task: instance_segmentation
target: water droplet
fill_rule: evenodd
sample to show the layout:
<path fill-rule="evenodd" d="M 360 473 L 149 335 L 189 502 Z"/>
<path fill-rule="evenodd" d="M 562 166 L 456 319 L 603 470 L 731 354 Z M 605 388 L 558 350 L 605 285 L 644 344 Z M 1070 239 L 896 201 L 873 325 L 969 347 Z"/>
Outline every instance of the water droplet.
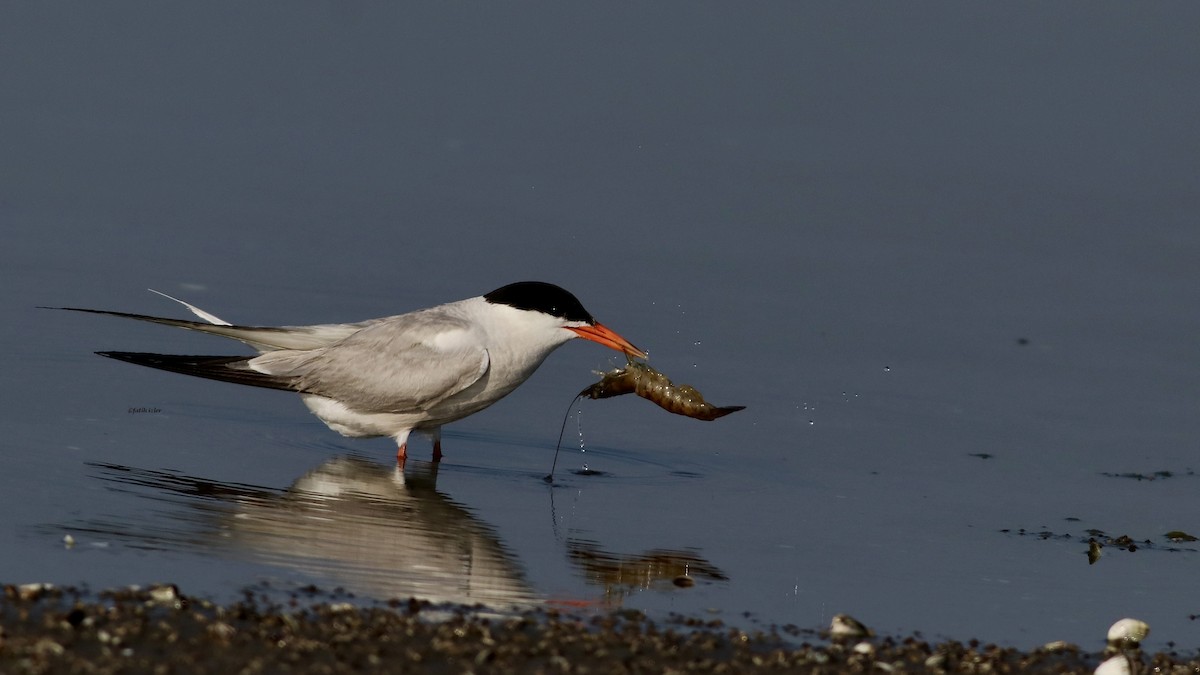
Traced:
<path fill-rule="evenodd" d="M 583 471 L 586 472 L 590 471 L 589 467 L 587 463 L 583 463 L 582 468 Z"/>
<path fill-rule="evenodd" d="M 891 369 L 890 366 L 884 366 L 884 372 L 890 372 Z"/>
<path fill-rule="evenodd" d="M 816 423 L 812 420 L 809 420 L 808 423 L 810 426 L 814 426 L 815 424 Z"/>
<path fill-rule="evenodd" d="M 699 346 L 702 344 L 700 340 L 697 340 L 693 342 L 694 346 Z"/>

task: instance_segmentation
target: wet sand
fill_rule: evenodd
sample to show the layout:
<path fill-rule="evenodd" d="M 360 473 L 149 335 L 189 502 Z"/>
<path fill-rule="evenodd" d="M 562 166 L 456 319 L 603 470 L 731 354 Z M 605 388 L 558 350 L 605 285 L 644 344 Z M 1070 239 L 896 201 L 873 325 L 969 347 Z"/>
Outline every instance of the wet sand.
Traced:
<path fill-rule="evenodd" d="M 537 612 L 511 616 L 485 615 L 481 609 L 436 607 L 417 601 L 395 601 L 376 607 L 355 606 L 315 589 L 294 593 L 282 603 L 248 592 L 243 600 L 226 606 L 188 597 L 170 585 L 89 594 L 81 589 L 6 585 L 0 612 L 0 673 L 192 673 L 343 673 L 369 671 L 572 673 L 748 672 L 755 671 L 822 673 L 861 672 L 884 673 L 1090 673 L 1111 654 L 1081 651 L 1077 646 L 1060 644 L 1027 652 L 974 641 L 930 643 L 918 637 L 878 637 L 837 642 L 791 625 L 749 634 L 714 621 L 680 617 L 656 624 L 637 612 L 627 611 L 584 617 L 554 612 Z M 1147 672 L 1197 672 L 1200 662 L 1194 655 L 1144 654 L 1135 649 L 1126 653 Z"/>

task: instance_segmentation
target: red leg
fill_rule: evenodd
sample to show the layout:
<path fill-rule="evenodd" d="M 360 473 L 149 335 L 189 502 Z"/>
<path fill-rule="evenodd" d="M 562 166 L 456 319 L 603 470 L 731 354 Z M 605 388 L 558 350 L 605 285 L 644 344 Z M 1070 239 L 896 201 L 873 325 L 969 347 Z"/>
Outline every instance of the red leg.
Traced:
<path fill-rule="evenodd" d="M 397 458 L 397 462 L 401 464 L 405 463 L 406 457 L 406 443 L 401 443 L 398 448 L 396 458 Z"/>

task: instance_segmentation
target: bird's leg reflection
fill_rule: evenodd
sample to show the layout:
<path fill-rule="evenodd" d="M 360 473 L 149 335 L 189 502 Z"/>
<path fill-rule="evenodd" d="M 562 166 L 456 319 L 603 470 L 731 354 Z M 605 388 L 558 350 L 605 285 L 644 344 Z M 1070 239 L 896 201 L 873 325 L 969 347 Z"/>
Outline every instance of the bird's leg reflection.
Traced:
<path fill-rule="evenodd" d="M 439 462 L 442 458 L 441 441 L 441 434 L 440 427 L 435 427 L 431 433 L 433 445 L 432 460 L 435 463 Z"/>
<path fill-rule="evenodd" d="M 414 459 L 414 465 L 408 466 L 404 461 L 392 466 L 392 483 L 397 489 L 410 491 L 421 490 L 436 491 L 436 485 L 440 464 L 436 462 L 426 462 Z"/>

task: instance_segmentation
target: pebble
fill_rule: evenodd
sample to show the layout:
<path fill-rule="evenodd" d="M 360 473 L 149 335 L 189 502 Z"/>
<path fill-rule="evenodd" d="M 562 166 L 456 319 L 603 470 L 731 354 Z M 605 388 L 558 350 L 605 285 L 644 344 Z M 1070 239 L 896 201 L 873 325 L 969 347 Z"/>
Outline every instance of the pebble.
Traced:
<path fill-rule="evenodd" d="M 832 619 L 829 634 L 830 638 L 835 640 L 852 639 L 870 637 L 875 634 L 861 622 L 846 614 L 837 614 Z"/>
<path fill-rule="evenodd" d="M 151 600 L 157 603 L 175 605 L 180 599 L 178 589 L 174 584 L 158 584 L 160 585 L 151 586 L 148 591 Z"/>

